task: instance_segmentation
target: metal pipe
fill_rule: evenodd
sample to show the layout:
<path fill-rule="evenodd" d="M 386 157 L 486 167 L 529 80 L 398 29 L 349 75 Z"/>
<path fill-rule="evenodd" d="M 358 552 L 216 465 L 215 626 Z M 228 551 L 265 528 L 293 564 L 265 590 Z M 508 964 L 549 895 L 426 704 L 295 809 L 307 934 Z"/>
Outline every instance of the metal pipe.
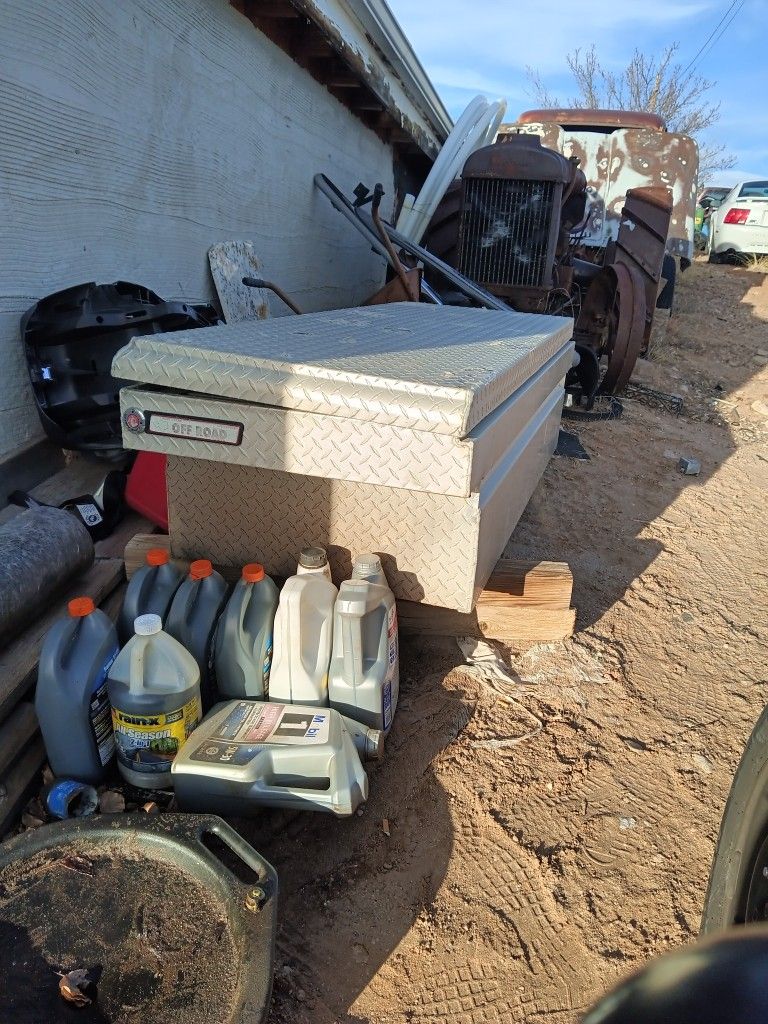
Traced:
<path fill-rule="evenodd" d="M 261 278 L 247 277 L 242 277 L 242 283 L 248 287 L 259 288 L 271 291 L 277 295 L 295 314 L 301 315 L 302 311 L 290 297 L 276 284 Z"/>

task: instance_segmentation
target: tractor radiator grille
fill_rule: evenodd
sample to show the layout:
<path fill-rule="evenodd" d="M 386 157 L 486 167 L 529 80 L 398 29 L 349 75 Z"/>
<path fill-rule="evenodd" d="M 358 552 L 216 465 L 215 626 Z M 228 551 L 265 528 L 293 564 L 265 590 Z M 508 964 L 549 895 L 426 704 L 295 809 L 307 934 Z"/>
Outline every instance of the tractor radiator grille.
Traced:
<path fill-rule="evenodd" d="M 553 214 L 555 183 L 520 179 L 470 178 L 464 180 L 464 201 L 462 215 L 459 269 L 471 279 L 488 286 L 527 287 L 547 287 L 551 284 L 549 271 L 555 254 L 548 253 L 551 219 Z"/>

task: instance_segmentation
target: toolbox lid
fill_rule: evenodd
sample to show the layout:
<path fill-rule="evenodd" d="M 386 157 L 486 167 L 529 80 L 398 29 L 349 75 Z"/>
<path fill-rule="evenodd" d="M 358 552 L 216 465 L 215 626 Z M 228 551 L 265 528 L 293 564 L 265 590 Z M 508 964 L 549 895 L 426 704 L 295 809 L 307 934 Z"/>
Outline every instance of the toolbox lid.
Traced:
<path fill-rule="evenodd" d="M 572 336 L 573 322 L 569 317 L 412 303 L 396 303 L 258 320 L 165 334 L 138 336 L 116 354 L 112 368 L 114 377 L 146 384 L 279 407 L 407 427 L 462 437 L 530 378 Z"/>

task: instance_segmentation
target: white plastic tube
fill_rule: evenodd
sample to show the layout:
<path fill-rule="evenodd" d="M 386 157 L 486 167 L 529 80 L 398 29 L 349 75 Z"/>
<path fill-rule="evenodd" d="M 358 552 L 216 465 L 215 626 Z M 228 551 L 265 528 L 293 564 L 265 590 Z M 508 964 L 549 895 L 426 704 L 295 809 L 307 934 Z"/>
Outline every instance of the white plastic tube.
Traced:
<path fill-rule="evenodd" d="M 407 196 L 396 225 L 400 232 L 413 241 L 419 241 L 442 196 L 462 165 L 462 155 L 467 136 L 478 134 L 478 126 L 485 126 L 489 108 L 488 102 L 482 95 L 478 95 L 468 105 L 454 126 L 439 153 L 417 197 Z M 424 219 L 425 210 L 428 214 L 421 233 L 417 234 L 418 226 Z"/>
<path fill-rule="evenodd" d="M 493 141 L 506 109 L 506 100 L 500 100 L 490 103 L 479 94 L 470 103 L 460 117 L 438 155 L 432 168 L 417 197 L 406 196 L 397 224 L 397 229 L 413 242 L 420 242 L 439 204 L 451 182 L 457 177 L 469 156 L 477 149 Z"/>

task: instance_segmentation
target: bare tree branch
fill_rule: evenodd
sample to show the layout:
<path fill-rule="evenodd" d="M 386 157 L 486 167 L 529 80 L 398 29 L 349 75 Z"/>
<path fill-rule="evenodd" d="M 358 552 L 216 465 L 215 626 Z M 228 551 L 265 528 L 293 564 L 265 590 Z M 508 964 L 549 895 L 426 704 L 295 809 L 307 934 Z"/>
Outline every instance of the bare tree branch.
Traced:
<path fill-rule="evenodd" d="M 578 92 L 569 105 L 576 108 L 611 108 L 656 113 L 664 119 L 669 130 L 692 136 L 700 143 L 700 176 L 702 180 L 714 172 L 734 166 L 735 158 L 728 154 L 725 146 L 712 144 L 700 136 L 720 120 L 720 104 L 709 97 L 717 83 L 697 74 L 687 75 L 677 57 L 679 43 L 668 44 L 658 55 L 641 53 L 637 48 L 624 69 L 615 73 L 602 63 L 594 45 L 584 52 L 579 47 L 566 56 L 566 61 Z M 560 102 L 549 90 L 536 70 L 529 67 L 527 73 L 536 101 L 545 107 L 560 107 Z"/>

